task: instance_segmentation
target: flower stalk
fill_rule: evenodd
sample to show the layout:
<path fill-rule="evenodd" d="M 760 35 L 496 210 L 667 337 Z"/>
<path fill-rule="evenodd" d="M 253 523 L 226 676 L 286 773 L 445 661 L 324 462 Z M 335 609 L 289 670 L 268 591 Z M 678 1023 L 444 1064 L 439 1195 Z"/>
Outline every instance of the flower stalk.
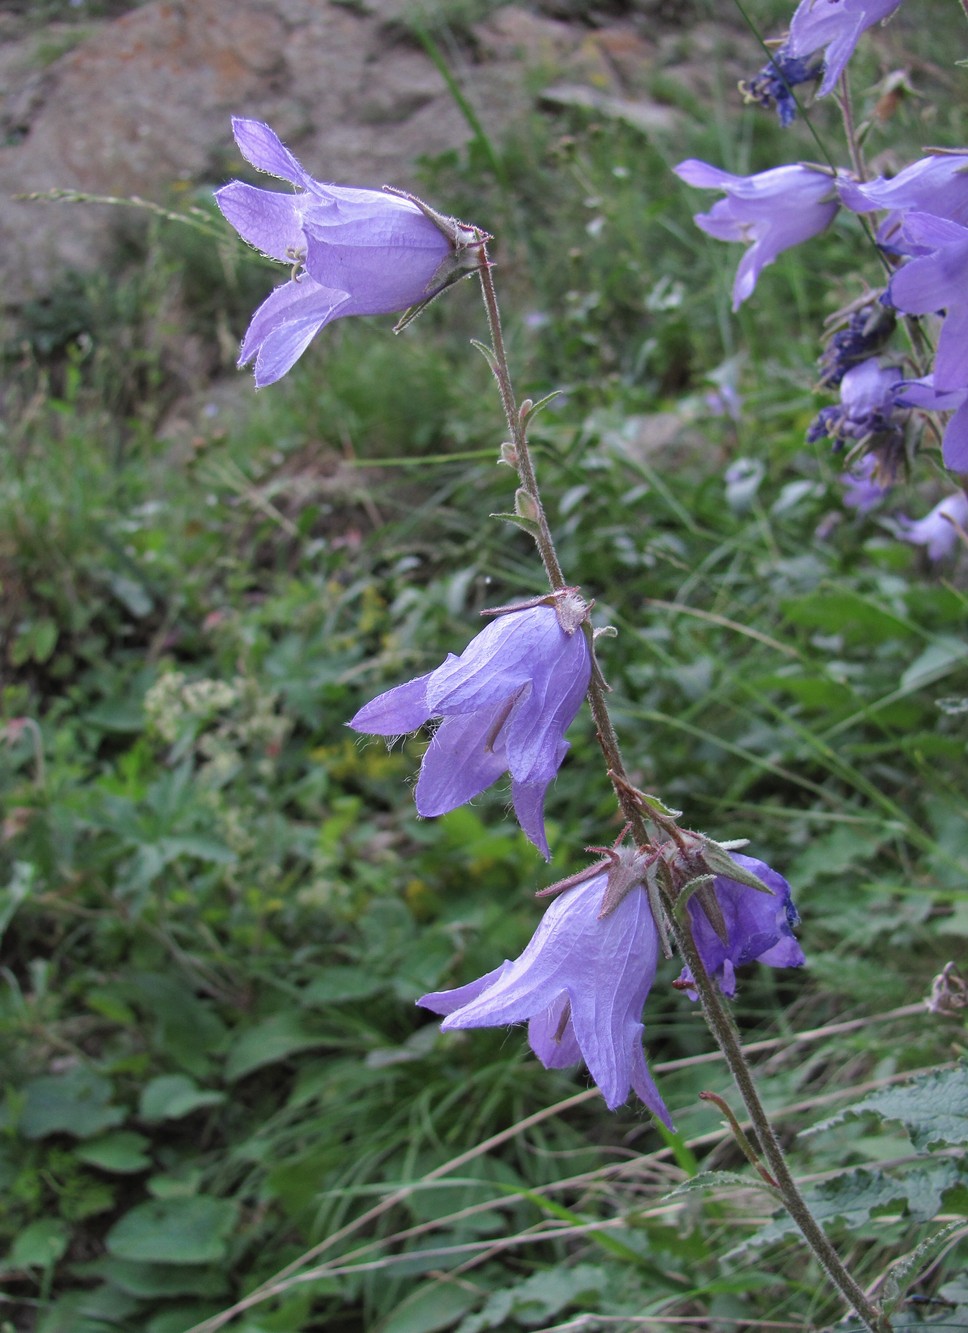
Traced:
<path fill-rule="evenodd" d="M 649 893 L 650 902 L 660 897 L 674 939 L 701 1002 L 704 1018 L 724 1057 L 745 1106 L 768 1170 L 769 1179 L 827 1276 L 871 1333 L 889 1333 L 890 1325 L 845 1266 L 800 1192 L 757 1090 L 736 1026 L 717 986 L 707 970 L 688 923 L 688 913 L 679 921 L 675 913 L 677 890 L 672 875 L 657 876 L 657 894 Z M 517 405 L 508 362 L 492 268 L 483 239 L 478 249 L 478 269 L 491 338 L 488 360 L 498 385 L 512 444 L 511 456 L 522 486 L 534 503 L 536 544 L 553 591 L 567 586 L 540 495 L 527 437 L 527 412 Z M 643 854 L 654 854 L 667 838 L 682 853 L 685 841 L 673 818 L 646 817 L 643 801 L 627 773 L 606 699 L 606 685 L 596 663 L 588 684 L 587 697 L 609 776 L 632 840 Z M 657 825 L 660 841 L 653 840 L 648 824 Z"/>

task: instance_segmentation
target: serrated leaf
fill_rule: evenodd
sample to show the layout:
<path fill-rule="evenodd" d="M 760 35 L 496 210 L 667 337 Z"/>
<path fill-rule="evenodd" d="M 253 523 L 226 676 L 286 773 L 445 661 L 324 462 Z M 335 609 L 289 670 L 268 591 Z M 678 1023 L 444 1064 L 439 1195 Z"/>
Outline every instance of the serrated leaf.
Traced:
<path fill-rule="evenodd" d="M 892 1266 L 882 1289 L 882 1309 L 888 1316 L 897 1308 L 907 1288 L 921 1271 L 944 1249 L 950 1236 L 964 1228 L 964 1221 L 959 1219 L 950 1222 L 918 1245 L 915 1249 Z"/>
<path fill-rule="evenodd" d="M 903 1085 L 876 1092 L 805 1131 L 812 1134 L 866 1114 L 873 1114 L 884 1120 L 896 1120 L 903 1124 L 916 1150 L 925 1152 L 935 1145 L 956 1146 L 968 1143 L 968 1062 L 963 1061 L 953 1068 L 931 1071 Z"/>
<path fill-rule="evenodd" d="M 815 1218 L 821 1225 L 839 1222 L 852 1231 L 867 1223 L 875 1211 L 897 1203 L 905 1197 L 904 1184 L 899 1180 L 893 1179 L 882 1172 L 857 1168 L 804 1190 L 804 1198 Z M 751 1249 L 766 1246 L 797 1232 L 798 1228 L 792 1217 L 784 1212 L 745 1240 L 725 1257 L 737 1256 Z"/>
<path fill-rule="evenodd" d="M 711 1170 L 702 1172 L 681 1183 L 662 1197 L 666 1200 L 685 1194 L 710 1188 L 730 1188 L 759 1189 L 773 1193 L 769 1186 L 754 1175 L 749 1175 L 728 1171 Z"/>

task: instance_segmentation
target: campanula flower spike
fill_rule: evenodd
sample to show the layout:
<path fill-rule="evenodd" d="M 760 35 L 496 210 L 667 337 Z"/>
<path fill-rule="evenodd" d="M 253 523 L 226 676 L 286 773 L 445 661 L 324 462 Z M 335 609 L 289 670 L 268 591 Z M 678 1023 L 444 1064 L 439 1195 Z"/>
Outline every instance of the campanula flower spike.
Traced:
<path fill-rule="evenodd" d="M 445 1016 L 442 1031 L 527 1022 L 530 1047 L 546 1068 L 564 1068 L 583 1058 L 609 1109 L 617 1109 L 633 1090 L 654 1115 L 671 1129 L 671 1118 L 647 1067 L 643 1047 L 642 1009 L 655 977 L 659 951 L 659 934 L 641 878 L 645 858 L 633 849 L 592 873 L 588 879 L 561 893 L 550 905 L 522 955 L 463 987 L 424 995 L 417 1003 Z M 615 909 L 603 915 L 603 902 L 616 862 L 628 883 Z"/>
<path fill-rule="evenodd" d="M 473 799 L 506 772 L 510 772 L 512 803 L 522 829 L 544 856 L 549 857 L 543 814 L 545 794 L 569 747 L 564 736 L 588 689 L 592 665 L 590 640 L 583 626 L 589 608 L 574 590 L 565 590 L 542 604 L 503 611 L 477 635 L 459 657 L 452 654 L 434 671 L 385 692 L 360 709 L 348 724 L 359 732 L 392 737 L 413 732 L 432 719 L 439 722 L 424 755 L 415 793 L 418 814 L 429 817 L 443 814 Z"/>
<path fill-rule="evenodd" d="M 739 266 L 733 288 L 733 311 L 751 296 L 762 268 L 772 264 L 781 252 L 822 232 L 830 223 L 839 208 L 833 176 L 821 169 L 799 164 L 786 165 L 747 177 L 738 176 L 696 159 L 688 159 L 673 168 L 677 175 L 689 185 L 724 191 L 725 197 L 717 202 L 709 213 L 695 215 L 694 220 L 700 228 L 719 240 L 751 243 Z"/>
<path fill-rule="evenodd" d="M 218 207 L 244 240 L 269 257 L 289 266 L 292 277 L 272 292 L 253 317 L 242 344 L 239 365 L 254 361 L 257 388 L 276 382 L 290 369 L 319 330 L 336 318 L 401 312 L 425 304 L 455 280 L 473 270 L 481 234 L 398 193 L 324 184 L 312 178 L 269 127 L 255 120 L 235 118 L 232 123 L 239 151 L 255 168 L 292 184 L 296 193 L 267 190 L 236 180 L 215 192 Z"/>

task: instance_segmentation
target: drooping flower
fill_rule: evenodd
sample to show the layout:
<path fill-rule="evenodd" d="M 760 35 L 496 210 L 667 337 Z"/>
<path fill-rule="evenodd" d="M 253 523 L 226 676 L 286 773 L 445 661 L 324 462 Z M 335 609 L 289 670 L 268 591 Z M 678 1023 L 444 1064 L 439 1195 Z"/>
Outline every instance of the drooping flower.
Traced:
<path fill-rule="evenodd" d="M 738 176 L 698 160 L 688 159 L 674 167 L 676 174 L 690 185 L 723 190 L 726 196 L 715 204 L 709 213 L 695 215 L 694 220 L 701 229 L 720 240 L 751 243 L 738 268 L 733 288 L 733 310 L 737 309 L 752 294 L 761 270 L 773 262 L 779 253 L 818 234 L 828 226 L 837 212 L 838 204 L 834 178 L 822 170 L 800 164 L 786 165 L 747 177 Z"/>
<path fill-rule="evenodd" d="M 905 217 L 902 231 L 922 252 L 919 257 L 911 258 L 892 276 L 884 300 L 895 308 L 909 314 L 922 315 L 944 311 L 933 368 L 933 386 L 942 393 L 968 387 L 968 228 L 950 220 L 924 213 L 911 212 Z"/>
<path fill-rule="evenodd" d="M 735 968 L 755 960 L 776 967 L 798 967 L 805 963 L 804 954 L 792 931 L 799 918 L 791 899 L 790 885 L 782 876 L 758 859 L 733 852 L 733 860 L 754 875 L 772 891 L 769 895 L 723 875 L 716 875 L 710 887 L 721 914 L 724 939 L 710 920 L 701 904 L 701 894 L 693 894 L 687 905 L 693 939 L 706 970 L 727 997 L 735 996 L 736 989 Z M 687 966 L 682 972 L 678 984 L 696 998 L 696 992 L 691 989 L 692 975 Z"/>
<path fill-rule="evenodd" d="M 838 178 L 838 192 L 845 207 L 858 214 L 887 209 L 888 215 L 878 228 L 877 239 L 882 247 L 895 254 L 915 254 L 921 252 L 913 239 L 902 234 L 902 228 L 907 214 L 912 212 L 925 213 L 968 227 L 968 153 L 937 153 L 915 162 L 890 179 L 882 177 L 863 183 L 857 182 L 844 175 Z"/>
<path fill-rule="evenodd" d="M 958 491 L 940 501 L 924 518 L 915 521 L 902 517 L 896 520 L 899 537 L 908 542 L 925 547 L 928 557 L 933 561 L 939 561 L 951 553 L 968 532 L 968 498 L 964 491 Z"/>
<path fill-rule="evenodd" d="M 768 63 L 750 79 L 739 83 L 744 102 L 760 105 L 767 109 L 775 109 L 781 125 L 787 127 L 796 119 L 797 105 L 792 89 L 799 86 L 818 81 L 821 73 L 821 62 L 817 59 L 805 59 L 791 54 L 788 44 L 784 44 L 773 53 Z"/>
<path fill-rule="evenodd" d="M 808 443 L 829 436 L 839 448 L 847 438 L 856 440 L 899 433 L 900 427 L 892 417 L 895 405 L 894 390 L 903 377 L 898 367 L 882 367 L 876 359 L 870 359 L 852 367 L 843 374 L 840 386 L 840 405 L 822 408 L 807 432 Z"/>
<path fill-rule="evenodd" d="M 864 31 L 891 16 L 902 0 L 802 0 L 792 18 L 787 46 L 788 53 L 794 57 L 805 58 L 820 50 L 824 50 L 824 77 L 817 95 L 824 96 L 833 90 Z"/>
<path fill-rule="evenodd" d="M 454 220 L 429 214 L 410 199 L 393 193 L 324 184 L 313 179 L 268 126 L 251 119 L 233 118 L 234 137 L 242 154 L 255 168 L 293 184 L 295 194 L 264 189 L 236 180 L 214 192 L 222 214 L 251 246 L 292 269 L 290 281 L 275 289 L 254 314 L 242 344 L 239 365 L 255 360 L 255 381 L 258 388 L 276 381 L 289 370 L 321 328 L 338 317 L 400 312 L 430 299 L 465 271 L 478 235 Z"/>
<path fill-rule="evenodd" d="M 896 402 L 900 405 L 924 410 L 953 413 L 944 430 L 942 445 L 942 459 L 948 469 L 957 473 L 968 473 L 968 387 L 946 391 L 941 391 L 935 387 L 933 374 L 919 379 L 901 382 L 896 389 Z"/>
<path fill-rule="evenodd" d="M 545 857 L 549 857 L 543 814 L 545 794 L 568 749 L 564 736 L 588 688 L 592 662 L 588 636 L 582 628 L 588 607 L 572 590 L 556 596 L 555 606 L 539 605 L 503 612 L 475 637 L 459 657 L 451 655 L 436 670 L 383 693 L 358 711 L 348 724 L 361 733 L 394 736 L 415 731 L 431 719 L 441 719 L 425 753 L 415 794 L 418 813 L 428 817 L 445 813 L 469 801 L 509 770 L 514 810 L 524 832 Z"/>
<path fill-rule="evenodd" d="M 871 454 L 865 454 L 854 468 L 841 474 L 840 480 L 844 488 L 843 503 L 846 508 L 854 509 L 860 514 L 866 514 L 876 507 L 891 489 L 891 484 L 883 482 L 879 477 L 877 456 Z"/>
<path fill-rule="evenodd" d="M 643 1049 L 642 1009 L 655 976 L 660 939 L 646 893 L 640 885 L 632 887 L 609 913 L 600 915 L 610 873 L 605 869 L 552 901 L 523 954 L 466 986 L 423 996 L 417 1003 L 445 1016 L 442 1031 L 528 1022 L 529 1045 L 546 1068 L 564 1068 L 583 1058 L 609 1109 L 622 1105 L 632 1088 L 652 1113 L 671 1129 L 670 1116 L 648 1070 Z"/>

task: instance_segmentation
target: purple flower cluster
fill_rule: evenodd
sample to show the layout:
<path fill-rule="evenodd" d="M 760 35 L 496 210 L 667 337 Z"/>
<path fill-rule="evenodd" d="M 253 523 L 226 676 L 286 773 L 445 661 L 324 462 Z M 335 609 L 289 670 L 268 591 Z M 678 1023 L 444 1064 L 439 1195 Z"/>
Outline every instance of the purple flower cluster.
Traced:
<path fill-rule="evenodd" d="M 521 956 L 459 988 L 427 994 L 417 1002 L 444 1017 L 443 1031 L 527 1022 L 530 1047 L 546 1069 L 566 1067 L 583 1060 L 611 1110 L 625 1102 L 631 1089 L 657 1118 L 671 1128 L 669 1113 L 650 1075 L 643 1051 L 642 1009 L 657 974 L 659 935 L 644 883 L 648 858 L 640 851 L 619 852 L 581 883 L 565 890 L 553 901 Z M 786 881 L 761 861 L 736 855 L 737 868 L 761 879 L 769 893 L 717 874 L 710 887 L 718 908 L 715 924 L 693 896 L 688 905 L 692 935 L 704 967 L 726 996 L 736 995 L 736 967 L 756 960 L 775 967 L 798 967 L 806 960 L 790 929 L 798 920 Z M 677 985 L 693 994 L 691 973 L 685 968 Z"/>
<path fill-rule="evenodd" d="M 380 695 L 358 711 L 349 724 L 363 733 L 391 736 L 415 730 L 431 719 L 440 722 L 426 750 L 415 792 L 418 812 L 426 817 L 445 813 L 470 800 L 509 770 L 512 801 L 522 829 L 545 856 L 549 856 L 543 816 L 545 794 L 568 748 L 564 735 L 587 690 L 592 664 L 586 604 L 570 589 L 550 600 L 554 602 L 503 610 L 458 657 L 452 655 L 437 669 Z M 457 989 L 426 994 L 419 1003 L 445 1016 L 444 1030 L 527 1022 L 530 1046 L 546 1068 L 563 1068 L 583 1059 L 611 1109 L 625 1101 L 631 1089 L 665 1125 L 672 1121 L 649 1072 L 643 1050 L 642 1010 L 656 974 L 660 938 L 646 884 L 658 854 L 620 847 L 587 872 L 565 882 L 520 957 Z M 759 878 L 768 892 L 718 874 L 710 887 L 719 904 L 710 933 L 708 918 L 693 911 L 693 929 L 700 956 L 727 996 L 735 992 L 735 967 L 759 958 L 775 966 L 799 966 L 804 960 L 790 930 L 793 914 L 787 882 L 759 862 L 738 856 L 731 864 Z"/>

